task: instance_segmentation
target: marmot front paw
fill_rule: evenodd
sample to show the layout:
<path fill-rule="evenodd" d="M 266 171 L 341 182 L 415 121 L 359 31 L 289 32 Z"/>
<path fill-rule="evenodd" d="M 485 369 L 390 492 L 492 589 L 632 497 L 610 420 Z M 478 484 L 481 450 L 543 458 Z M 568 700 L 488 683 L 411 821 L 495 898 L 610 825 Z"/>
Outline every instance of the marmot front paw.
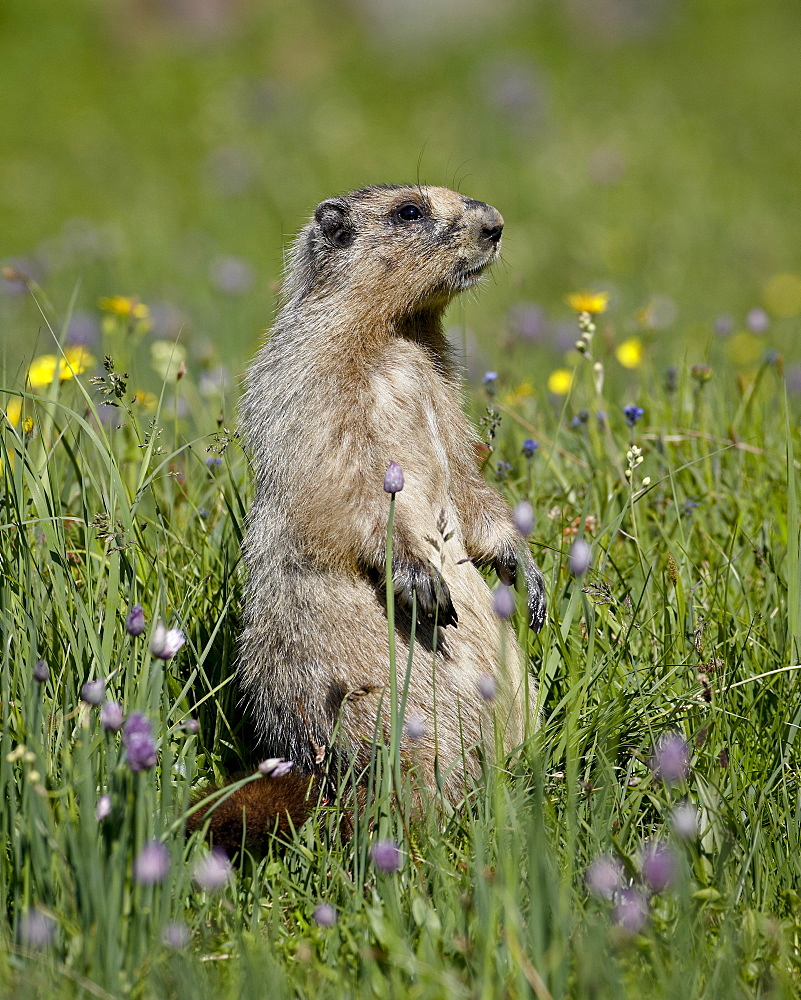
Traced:
<path fill-rule="evenodd" d="M 457 625 L 458 617 L 447 584 L 439 571 L 428 563 L 397 560 L 394 565 L 393 574 L 393 583 L 397 598 L 410 607 L 416 592 L 418 609 L 421 616 L 430 619 L 436 618 L 437 624 L 442 626 Z"/>

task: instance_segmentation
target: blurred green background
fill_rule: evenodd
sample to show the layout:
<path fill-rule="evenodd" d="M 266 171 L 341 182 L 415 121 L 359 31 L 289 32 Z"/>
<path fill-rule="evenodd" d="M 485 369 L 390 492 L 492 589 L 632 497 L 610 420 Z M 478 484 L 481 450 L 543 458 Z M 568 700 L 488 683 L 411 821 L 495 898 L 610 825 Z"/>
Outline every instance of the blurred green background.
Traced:
<path fill-rule="evenodd" d="M 448 321 L 465 329 L 474 377 L 487 366 L 537 381 L 564 361 L 577 329 L 563 296 L 581 287 L 610 290 L 608 353 L 625 337 L 638 336 L 655 364 L 731 361 L 747 371 L 771 348 L 783 352 L 791 386 L 800 389 L 801 189 L 798 124 L 801 119 L 801 7 L 787 0 L 407 0 L 60 0 L 4 0 L 0 12 L 0 260 L 37 281 L 63 322 L 74 297 L 69 338 L 97 344 L 101 295 L 136 295 L 151 308 L 150 338 L 183 338 L 190 372 L 229 365 L 233 384 L 272 318 L 283 248 L 321 198 L 368 183 L 414 180 L 450 185 L 497 206 L 506 217 L 503 262 L 481 293 L 452 308 Z M 18 380 L 33 355 L 53 348 L 37 307 L 8 269 L 0 287 L 0 314 L 6 382 Z M 144 339 L 125 362 L 149 370 Z"/>

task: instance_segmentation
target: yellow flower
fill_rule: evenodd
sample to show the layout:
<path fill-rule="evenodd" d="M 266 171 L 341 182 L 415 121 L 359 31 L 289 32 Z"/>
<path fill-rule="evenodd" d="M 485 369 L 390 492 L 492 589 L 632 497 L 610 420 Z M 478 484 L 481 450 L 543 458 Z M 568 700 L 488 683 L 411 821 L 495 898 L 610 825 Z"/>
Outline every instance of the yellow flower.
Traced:
<path fill-rule="evenodd" d="M 28 371 L 28 381 L 32 388 L 41 388 L 49 385 L 57 378 L 61 381 L 66 381 L 94 366 L 96 360 L 92 355 L 88 354 L 83 346 L 65 347 L 64 357 L 53 354 L 41 355 L 32 361 Z"/>
<path fill-rule="evenodd" d="M 141 319 L 147 319 L 150 315 L 148 306 L 135 297 L 116 295 L 108 297 L 103 297 L 98 300 L 98 305 L 102 310 L 124 318 Z"/>
<path fill-rule="evenodd" d="M 605 292 L 582 291 L 569 294 L 564 301 L 577 313 L 587 312 L 594 315 L 602 313 L 606 310 L 609 300 L 609 293 Z"/>
<path fill-rule="evenodd" d="M 133 395 L 133 401 L 147 411 L 154 411 L 158 404 L 158 399 L 154 394 L 143 390 L 137 390 Z"/>
<path fill-rule="evenodd" d="M 20 421 L 22 410 L 22 402 L 19 398 L 13 397 L 6 406 L 6 417 L 12 426 L 17 426 Z"/>
<path fill-rule="evenodd" d="M 548 389 L 552 394 L 562 396 L 567 395 L 572 385 L 573 379 L 573 375 L 571 371 L 567 369 L 557 369 L 551 373 L 548 379 L 547 384 Z"/>
<path fill-rule="evenodd" d="M 629 369 L 633 369 L 638 367 L 642 364 L 644 353 L 643 344 L 639 337 L 632 337 L 622 342 L 616 349 L 615 354 L 617 359 L 622 366 Z"/>
<path fill-rule="evenodd" d="M 533 395 L 533 387 L 530 381 L 526 380 L 510 391 L 505 394 L 502 398 L 502 402 L 507 406 L 518 406 Z"/>

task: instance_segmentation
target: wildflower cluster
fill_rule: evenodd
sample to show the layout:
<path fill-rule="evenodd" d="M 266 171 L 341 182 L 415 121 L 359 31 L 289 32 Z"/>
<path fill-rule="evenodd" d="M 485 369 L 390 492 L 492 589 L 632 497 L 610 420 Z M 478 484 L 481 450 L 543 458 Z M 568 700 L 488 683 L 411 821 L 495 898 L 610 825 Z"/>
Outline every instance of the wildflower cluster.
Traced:
<path fill-rule="evenodd" d="M 606 855 L 595 859 L 586 871 L 586 885 L 591 895 L 613 903 L 612 920 L 625 932 L 635 934 L 643 930 L 648 922 L 652 898 L 666 892 L 678 882 L 681 868 L 679 853 L 672 844 L 660 840 L 644 842 L 625 868 L 616 857 Z M 685 741 L 678 733 L 665 733 L 657 742 L 648 763 L 653 776 L 669 786 L 687 778 L 690 770 L 689 750 Z M 695 840 L 698 835 L 698 813 L 694 806 L 686 800 L 675 805 L 670 814 L 670 825 L 676 838 L 685 841 Z"/>
<path fill-rule="evenodd" d="M 135 296 L 112 295 L 98 299 L 98 306 L 105 314 L 102 326 L 104 334 L 113 336 L 121 333 L 129 337 L 139 338 L 148 332 L 152 326 L 151 314 L 148 306 Z"/>
<path fill-rule="evenodd" d="M 634 471 L 644 460 L 641 449 L 633 444 L 626 454 L 626 458 L 628 463 L 628 467 L 625 471 L 625 475 L 627 479 L 631 480 Z"/>
<path fill-rule="evenodd" d="M 95 359 L 82 345 L 65 347 L 62 355 L 50 354 L 41 355 L 33 359 L 28 369 L 27 378 L 29 385 L 34 389 L 45 388 L 57 380 L 61 382 L 73 379 L 95 365 Z"/>
<path fill-rule="evenodd" d="M 575 347 L 580 353 L 587 356 L 591 356 L 591 347 L 593 337 L 596 331 L 596 327 L 589 312 L 583 311 L 578 315 L 578 325 L 581 332 L 581 336 L 576 342 Z"/>

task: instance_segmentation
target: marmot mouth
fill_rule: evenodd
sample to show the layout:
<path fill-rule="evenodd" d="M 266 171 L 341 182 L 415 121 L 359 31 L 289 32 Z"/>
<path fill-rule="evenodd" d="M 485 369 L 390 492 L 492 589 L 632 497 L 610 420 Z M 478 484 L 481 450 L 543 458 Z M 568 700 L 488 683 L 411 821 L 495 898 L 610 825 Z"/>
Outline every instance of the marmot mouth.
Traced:
<path fill-rule="evenodd" d="M 477 283 L 485 270 L 493 263 L 498 254 L 494 254 L 480 263 L 469 266 L 458 266 L 454 276 L 456 284 L 462 289 L 467 288 Z"/>

